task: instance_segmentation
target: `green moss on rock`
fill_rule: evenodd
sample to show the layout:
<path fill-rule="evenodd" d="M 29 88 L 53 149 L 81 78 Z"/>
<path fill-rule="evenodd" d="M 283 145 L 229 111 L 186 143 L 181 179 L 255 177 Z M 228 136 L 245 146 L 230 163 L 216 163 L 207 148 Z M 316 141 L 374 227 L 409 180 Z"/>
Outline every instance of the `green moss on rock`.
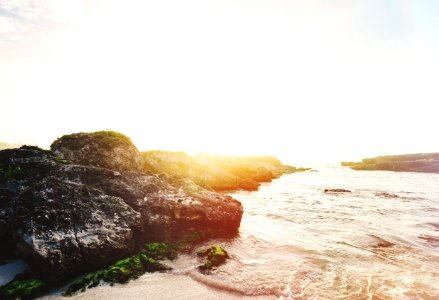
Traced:
<path fill-rule="evenodd" d="M 45 287 L 45 283 L 39 279 L 31 278 L 33 279 L 18 280 L 14 280 L 4 286 L 0 287 L 0 299 L 32 299 L 36 297 Z"/>
<path fill-rule="evenodd" d="M 117 261 L 116 263 L 105 270 L 103 277 L 105 281 L 110 282 L 115 282 L 122 283 L 126 282 L 132 278 L 137 278 L 144 273 L 144 269 L 141 258 L 138 256 L 133 257 Z"/>
<path fill-rule="evenodd" d="M 70 285 L 64 295 L 70 295 L 78 291 L 84 291 L 88 288 L 94 287 L 100 284 L 101 281 L 112 283 L 125 283 L 132 279 L 138 278 L 146 272 L 152 272 L 169 270 L 170 268 L 162 264 L 155 259 L 152 258 L 143 253 L 129 258 L 118 260 L 117 262 L 103 270 L 87 274 Z M 154 245 L 150 248 L 156 248 Z M 153 243 L 158 244 L 160 243 Z"/>
<path fill-rule="evenodd" d="M 226 260 L 230 258 L 226 250 L 224 250 L 221 246 L 217 245 L 215 245 L 210 248 L 199 251 L 197 254 L 200 257 L 207 257 L 207 261 L 204 265 L 198 266 L 201 271 L 211 270 L 211 269 L 220 265 L 224 264 Z"/>
<path fill-rule="evenodd" d="M 136 279 L 146 272 L 151 272 L 171 270 L 171 269 L 158 261 L 165 258 L 174 259 L 178 252 L 186 251 L 190 249 L 197 243 L 206 238 L 206 233 L 195 232 L 185 236 L 180 242 L 173 244 L 161 243 L 157 242 L 145 244 L 139 254 L 125 259 L 118 260 L 112 265 L 103 270 L 90 273 L 78 279 L 69 286 L 65 294 L 67 296 L 79 291 L 84 291 L 88 288 L 94 287 L 98 285 L 103 281 L 111 283 L 125 283 L 132 279 Z M 221 247 L 216 245 L 206 250 L 204 254 L 199 253 L 198 256 L 207 256 L 208 260 L 205 265 L 205 269 L 210 269 L 221 264 L 229 257 L 226 251 Z"/>
<path fill-rule="evenodd" d="M 156 243 L 150 243 L 145 245 L 141 252 L 143 254 L 144 254 L 149 257 L 158 260 L 167 258 L 170 259 L 174 259 L 176 256 L 176 252 L 173 245 L 162 243 L 154 242 Z"/>
<path fill-rule="evenodd" d="M 103 272 L 102 271 L 98 271 L 96 272 L 90 273 L 84 276 L 73 283 L 69 286 L 65 294 L 70 295 L 80 290 L 84 292 L 86 288 L 91 288 L 96 286 L 100 283 L 103 276 Z"/>

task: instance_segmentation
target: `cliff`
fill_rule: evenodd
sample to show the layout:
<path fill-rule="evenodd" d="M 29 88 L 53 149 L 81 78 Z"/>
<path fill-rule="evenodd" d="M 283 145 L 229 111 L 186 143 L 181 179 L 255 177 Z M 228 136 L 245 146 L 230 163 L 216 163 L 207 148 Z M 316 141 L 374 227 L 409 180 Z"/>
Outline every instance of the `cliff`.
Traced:
<path fill-rule="evenodd" d="M 340 165 L 350 167 L 355 170 L 384 170 L 395 171 L 420 172 L 439 173 L 439 153 L 422 153 L 418 154 L 390 155 L 364 159 L 360 162 L 342 162 Z"/>

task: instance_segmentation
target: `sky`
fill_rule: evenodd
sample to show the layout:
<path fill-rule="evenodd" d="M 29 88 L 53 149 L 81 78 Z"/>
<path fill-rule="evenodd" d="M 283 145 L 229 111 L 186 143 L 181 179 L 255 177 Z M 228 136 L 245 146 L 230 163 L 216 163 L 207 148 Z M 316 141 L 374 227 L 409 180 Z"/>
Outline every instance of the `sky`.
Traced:
<path fill-rule="evenodd" d="M 296 163 L 353 160 L 380 155 L 439 151 L 437 105 L 439 98 L 439 2 L 434 0 L 188 0 L 135 1 L 67 0 L 0 0 L 0 141 L 11 143 L 22 142 L 47 148 L 56 138 L 68 133 L 101 130 L 115 130 L 130 136 L 139 149 L 181 150 L 193 154 L 201 151 L 229 155 L 275 155 L 288 162 Z"/>

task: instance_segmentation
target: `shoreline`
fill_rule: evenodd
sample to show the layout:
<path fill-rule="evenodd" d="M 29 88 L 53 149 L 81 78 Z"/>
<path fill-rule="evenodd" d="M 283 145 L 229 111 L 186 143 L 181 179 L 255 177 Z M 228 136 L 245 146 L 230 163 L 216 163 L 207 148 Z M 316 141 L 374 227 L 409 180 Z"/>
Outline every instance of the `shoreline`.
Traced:
<path fill-rule="evenodd" d="M 62 296 L 62 292 L 66 289 L 62 287 L 52 291 L 48 295 L 38 298 L 42 300 L 69 300 L 67 299 L 76 300 L 82 299 L 93 300 L 101 300 L 103 296 L 108 300 L 131 299 L 205 299 L 221 300 L 224 299 L 273 300 L 278 298 L 274 296 L 248 296 L 213 288 L 199 282 L 184 274 L 166 273 L 147 273 L 140 277 L 125 284 L 103 285 L 75 294 L 69 297 Z"/>

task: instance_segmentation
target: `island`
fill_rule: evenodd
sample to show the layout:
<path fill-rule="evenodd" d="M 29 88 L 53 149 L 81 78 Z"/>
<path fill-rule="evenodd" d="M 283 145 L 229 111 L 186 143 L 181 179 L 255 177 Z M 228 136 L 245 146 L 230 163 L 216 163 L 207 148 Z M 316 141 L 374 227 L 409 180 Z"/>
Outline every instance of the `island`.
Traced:
<path fill-rule="evenodd" d="M 392 155 L 380 156 L 373 158 L 368 158 L 364 159 L 360 162 L 341 162 L 341 165 L 356 170 L 382 170 L 403 172 L 401 171 L 410 172 L 416 172 L 439 173 L 439 153 L 419 153 L 417 154 Z"/>

